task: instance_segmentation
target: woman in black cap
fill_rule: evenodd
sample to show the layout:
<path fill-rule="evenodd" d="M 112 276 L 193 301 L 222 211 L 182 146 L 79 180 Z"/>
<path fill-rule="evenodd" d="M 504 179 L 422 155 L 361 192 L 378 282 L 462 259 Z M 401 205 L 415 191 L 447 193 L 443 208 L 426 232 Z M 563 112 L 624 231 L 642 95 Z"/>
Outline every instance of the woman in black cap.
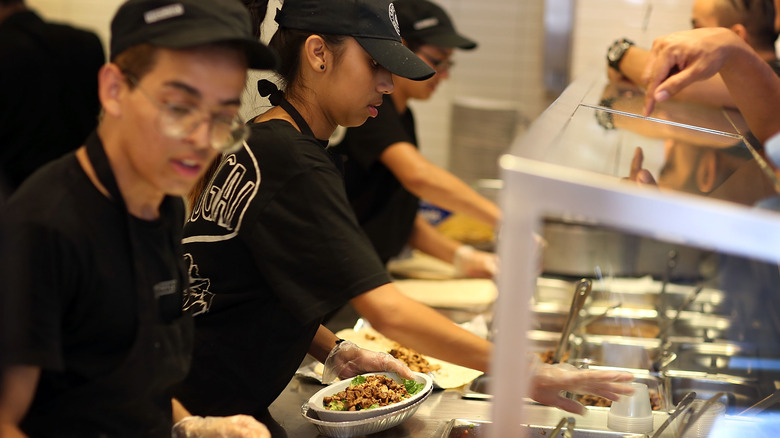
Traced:
<path fill-rule="evenodd" d="M 281 62 L 277 71 L 287 87 L 284 94 L 268 81 L 261 81 L 261 88 L 275 106 L 251 122 L 251 137 L 238 152 L 225 155 L 194 206 L 185 228 L 184 246 L 193 286 L 185 307 L 196 314 L 196 339 L 192 370 L 176 395 L 194 414 L 245 413 L 264 418 L 266 408 L 286 386 L 307 352 L 325 363 L 325 380 L 371 371 L 394 370 L 411 377 L 409 369 L 386 353 L 368 352 L 338 338 L 319 324 L 325 316 L 356 296 L 389 285 L 390 279 L 354 220 L 344 192 L 342 176 L 325 146 L 336 125 L 355 126 L 375 115 L 384 95 L 393 89 L 390 71 L 405 77 L 420 79 L 430 77 L 434 71 L 402 45 L 390 0 L 287 0 L 275 18 L 280 25 L 270 44 L 278 52 Z M 249 5 L 259 23 L 263 19 L 267 1 Z"/>
<path fill-rule="evenodd" d="M 196 314 L 196 343 L 191 373 L 176 394 L 193 413 L 215 415 L 245 413 L 264 419 L 267 407 L 288 383 L 307 352 L 325 363 L 323 382 L 371 370 L 388 369 L 409 372 L 386 354 L 368 352 L 338 338 L 320 324 L 326 315 L 350 301 L 381 333 L 420 352 L 483 371 L 487 370 L 492 344 L 458 327 L 436 311 L 404 296 L 393 286 L 387 272 L 359 226 L 347 200 L 337 159 L 326 150 L 327 140 L 338 125 L 355 126 L 376 115 L 383 95 L 393 91 L 392 74 L 418 81 L 430 77 L 435 71 L 401 44 L 394 6 L 387 0 L 286 0 L 275 18 L 280 27 L 270 43 L 282 60 L 277 72 L 286 85 L 284 94 L 268 81 L 260 81 L 259 89 L 276 106 L 253 120 L 251 136 L 240 151 L 225 155 L 193 203 L 193 210 L 185 228 L 184 248 L 193 284 L 186 306 Z M 248 2 L 261 23 L 267 2 Z M 607 397 L 626 389 L 608 382 Z M 618 374 L 606 373 L 596 379 L 613 382 Z"/>
<path fill-rule="evenodd" d="M 456 32 L 451 20 L 442 8 L 426 0 L 396 0 L 394 3 L 404 44 L 437 72 L 434 76 L 424 81 L 411 81 L 402 77 L 394 77 L 395 92 L 385 96 L 377 117 L 360 126 L 348 129 L 342 141 L 333 148 L 347 157 L 345 164 L 345 177 L 348 196 L 360 224 L 385 264 L 408 245 L 454 265 L 458 276 L 491 278 L 496 274 L 497 260 L 495 256 L 460 243 L 441 234 L 418 213 L 420 197 L 442 208 L 467 215 L 497 228 L 500 220 L 500 210 L 494 203 L 484 198 L 454 175 L 428 161 L 418 150 L 414 118 L 409 105 L 410 99 L 428 100 L 441 82 L 448 78 L 454 49 L 473 50 L 477 45 L 474 41 Z"/>

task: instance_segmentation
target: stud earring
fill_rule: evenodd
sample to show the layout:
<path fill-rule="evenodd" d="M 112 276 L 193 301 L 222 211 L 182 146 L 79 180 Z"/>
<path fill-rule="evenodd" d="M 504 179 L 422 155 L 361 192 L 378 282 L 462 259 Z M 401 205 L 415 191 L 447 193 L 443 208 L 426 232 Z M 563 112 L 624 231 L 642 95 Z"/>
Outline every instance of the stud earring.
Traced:
<path fill-rule="evenodd" d="M 322 64 L 319 66 L 321 70 L 325 70 L 325 66 L 326 65 Z"/>

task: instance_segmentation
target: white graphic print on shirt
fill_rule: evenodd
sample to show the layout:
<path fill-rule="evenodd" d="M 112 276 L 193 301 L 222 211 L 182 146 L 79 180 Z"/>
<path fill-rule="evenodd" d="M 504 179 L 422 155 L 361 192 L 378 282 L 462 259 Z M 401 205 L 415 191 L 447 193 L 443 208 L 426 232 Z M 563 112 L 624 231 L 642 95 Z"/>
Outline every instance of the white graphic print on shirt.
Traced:
<path fill-rule="evenodd" d="M 183 239 L 184 244 L 199 242 L 212 242 L 229 240 L 238 235 L 244 215 L 258 191 L 261 177 L 258 162 L 256 157 L 245 142 L 243 147 L 252 162 L 252 168 L 246 167 L 243 163 L 239 163 L 235 154 L 228 155 L 220 164 L 214 176 L 204 190 L 204 193 L 194 207 L 188 222 L 192 223 L 200 220 L 204 220 L 217 226 L 211 228 L 208 234 L 198 234 Z"/>
<path fill-rule="evenodd" d="M 208 312 L 211 306 L 215 294 L 209 291 L 210 281 L 208 278 L 202 278 L 199 276 L 198 267 L 194 262 L 191 254 L 188 253 L 184 255 L 185 262 L 187 262 L 190 281 L 190 287 L 186 294 L 185 301 L 182 308 L 185 312 L 192 309 L 194 316 Z"/>

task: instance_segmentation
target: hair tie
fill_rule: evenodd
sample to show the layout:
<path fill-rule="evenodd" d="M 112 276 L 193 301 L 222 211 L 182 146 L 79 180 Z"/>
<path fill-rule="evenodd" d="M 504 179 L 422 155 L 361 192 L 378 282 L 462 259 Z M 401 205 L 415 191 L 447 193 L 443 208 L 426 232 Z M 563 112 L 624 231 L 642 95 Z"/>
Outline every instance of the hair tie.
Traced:
<path fill-rule="evenodd" d="M 270 103 L 274 106 L 278 106 L 281 102 L 284 97 L 284 92 L 279 89 L 276 84 L 266 79 L 260 79 L 257 83 L 257 88 L 260 95 L 269 99 Z"/>

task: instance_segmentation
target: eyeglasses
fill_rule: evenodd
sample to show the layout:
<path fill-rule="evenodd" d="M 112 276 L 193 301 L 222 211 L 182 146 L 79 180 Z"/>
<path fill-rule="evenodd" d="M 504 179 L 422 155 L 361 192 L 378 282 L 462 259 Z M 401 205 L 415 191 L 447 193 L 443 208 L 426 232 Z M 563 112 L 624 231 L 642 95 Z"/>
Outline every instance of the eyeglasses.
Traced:
<path fill-rule="evenodd" d="M 229 153 L 237 150 L 249 136 L 249 129 L 238 115 L 232 117 L 216 114 L 210 114 L 204 109 L 193 106 L 187 106 L 166 102 L 161 102 L 156 99 L 140 86 L 139 82 L 134 76 L 123 72 L 128 81 L 144 95 L 159 111 L 156 121 L 157 127 L 164 136 L 173 139 L 183 139 L 191 134 L 206 120 L 209 124 L 209 136 L 210 146 L 223 153 Z"/>
<path fill-rule="evenodd" d="M 447 59 L 442 59 L 434 57 L 422 51 L 416 52 L 421 55 L 425 60 L 429 62 L 434 69 L 438 72 L 443 72 L 447 71 L 452 68 L 455 64 L 453 60 Z"/>

